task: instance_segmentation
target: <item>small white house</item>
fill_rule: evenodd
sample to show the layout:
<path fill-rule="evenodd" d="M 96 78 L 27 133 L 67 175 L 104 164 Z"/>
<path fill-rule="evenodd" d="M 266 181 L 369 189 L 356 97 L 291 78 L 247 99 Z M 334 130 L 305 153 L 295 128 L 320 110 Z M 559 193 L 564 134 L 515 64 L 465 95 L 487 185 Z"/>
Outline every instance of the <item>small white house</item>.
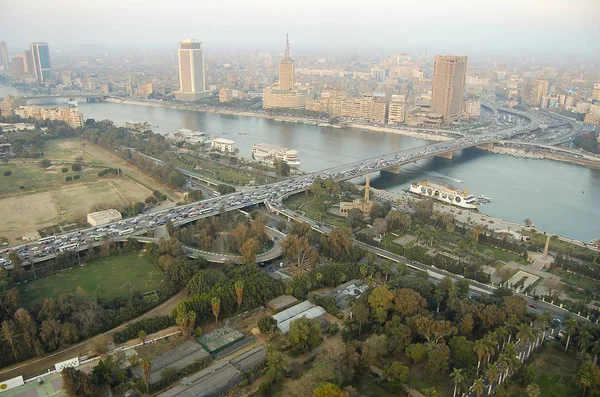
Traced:
<path fill-rule="evenodd" d="M 214 150 L 227 153 L 235 153 L 235 143 L 234 141 L 222 138 L 215 138 L 211 140 L 211 149 Z"/>

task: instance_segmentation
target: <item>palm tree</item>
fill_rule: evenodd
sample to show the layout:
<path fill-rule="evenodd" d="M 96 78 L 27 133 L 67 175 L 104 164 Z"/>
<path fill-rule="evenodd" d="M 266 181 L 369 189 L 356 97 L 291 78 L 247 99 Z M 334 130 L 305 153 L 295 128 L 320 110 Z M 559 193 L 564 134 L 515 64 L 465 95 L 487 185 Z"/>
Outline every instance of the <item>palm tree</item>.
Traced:
<path fill-rule="evenodd" d="M 148 357 L 144 357 L 141 361 L 141 365 L 143 372 L 143 377 L 145 382 L 147 393 L 148 395 L 149 393 L 149 380 L 151 373 L 151 363 Z"/>
<path fill-rule="evenodd" d="M 495 354 L 498 343 L 495 332 L 491 332 L 487 334 L 486 334 L 483 339 L 484 343 L 488 346 L 488 351 L 486 357 L 486 363 L 489 363 L 491 357 Z"/>
<path fill-rule="evenodd" d="M 594 364 L 597 364 L 598 355 L 600 354 L 600 339 L 595 341 L 592 347 L 592 354 L 594 354 Z"/>
<path fill-rule="evenodd" d="M 533 383 L 529 385 L 528 384 L 527 389 L 528 397 L 540 397 L 541 394 L 539 385 Z"/>
<path fill-rule="evenodd" d="M 485 387 L 483 380 L 480 377 L 474 384 L 473 389 L 478 397 L 480 397 L 482 393 L 483 394 Z"/>
<path fill-rule="evenodd" d="M 572 318 L 566 320 L 564 325 L 566 334 L 567 334 L 567 343 L 566 341 L 565 353 L 568 349 L 571 337 L 576 331 L 578 327 L 578 324 L 576 320 Z"/>
<path fill-rule="evenodd" d="M 502 342 L 502 349 L 504 349 L 507 339 L 507 338 L 509 335 L 509 329 L 505 326 L 499 326 L 496 330 L 495 332 L 499 338 Z"/>
<path fill-rule="evenodd" d="M 585 372 L 581 373 L 579 381 L 581 385 L 583 388 L 583 392 L 582 397 L 585 397 L 585 394 L 587 390 L 587 388 L 592 387 L 594 384 L 594 379 L 592 375 L 589 371 L 583 371 Z"/>
<path fill-rule="evenodd" d="M 475 341 L 474 347 L 474 351 L 477 355 L 478 357 L 478 361 L 477 372 L 479 371 L 480 365 L 483 359 L 487 356 L 489 346 L 484 342 L 483 338 L 479 340 Z"/>
<path fill-rule="evenodd" d="M 450 376 L 454 381 L 455 386 L 454 389 L 453 397 L 455 397 L 458 391 L 459 395 L 460 393 L 460 386 L 465 379 L 461 369 L 454 368 Z"/>
<path fill-rule="evenodd" d="M 445 297 L 443 291 L 439 290 L 441 289 L 436 289 L 434 293 L 434 299 L 436 302 L 437 307 L 437 311 L 439 314 L 440 306 Z"/>
<path fill-rule="evenodd" d="M 593 340 L 593 336 L 588 329 L 584 329 L 578 336 L 578 339 L 577 344 L 579 349 L 581 349 L 581 354 L 583 355 L 587 349 L 588 349 L 591 343 L 591 340 Z"/>
<path fill-rule="evenodd" d="M 143 346 L 144 344 L 145 346 L 146 338 L 147 334 L 146 333 L 144 330 L 140 330 L 138 334 L 138 337 L 141 341 Z"/>
<path fill-rule="evenodd" d="M 488 391 L 488 395 L 491 394 L 493 385 L 496 380 L 497 379 L 499 374 L 499 370 L 497 366 L 495 365 L 489 365 L 487 370 L 485 373 L 489 381 L 490 382 Z"/>
<path fill-rule="evenodd" d="M 517 332 L 516 338 L 521 341 L 521 351 L 519 355 L 520 361 L 523 361 L 525 358 L 525 349 L 528 348 L 529 343 L 534 339 L 534 335 L 532 330 L 527 324 L 523 323 L 519 325 Z"/>
<path fill-rule="evenodd" d="M 510 369 L 511 365 L 510 358 L 505 354 L 500 354 L 499 358 L 498 356 L 497 364 L 500 371 L 499 378 L 499 383 L 502 383 L 503 379 L 508 376 L 508 370 Z"/>
<path fill-rule="evenodd" d="M 482 226 L 478 224 L 473 228 L 472 233 L 473 240 L 476 246 L 478 244 L 479 236 L 485 232 L 485 228 Z"/>

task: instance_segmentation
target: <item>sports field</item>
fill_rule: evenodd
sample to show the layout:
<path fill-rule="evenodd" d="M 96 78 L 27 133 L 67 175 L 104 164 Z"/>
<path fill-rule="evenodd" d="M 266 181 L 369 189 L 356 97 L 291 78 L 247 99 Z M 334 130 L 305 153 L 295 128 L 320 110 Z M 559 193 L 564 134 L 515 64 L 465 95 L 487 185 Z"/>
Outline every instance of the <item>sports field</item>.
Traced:
<path fill-rule="evenodd" d="M 20 284 L 24 307 L 31 307 L 37 303 L 41 303 L 46 297 L 54 297 L 66 293 L 74 293 L 77 287 L 81 287 L 88 296 L 101 297 L 107 299 L 111 299 L 117 296 L 130 294 L 126 284 L 131 283 L 134 289 L 143 292 L 147 291 L 146 284 L 147 280 L 152 280 L 152 289 L 161 289 L 163 275 L 148 256 L 142 253 L 134 253 L 97 260 L 87 263 L 80 267 L 75 267 L 65 271 L 22 284 Z"/>

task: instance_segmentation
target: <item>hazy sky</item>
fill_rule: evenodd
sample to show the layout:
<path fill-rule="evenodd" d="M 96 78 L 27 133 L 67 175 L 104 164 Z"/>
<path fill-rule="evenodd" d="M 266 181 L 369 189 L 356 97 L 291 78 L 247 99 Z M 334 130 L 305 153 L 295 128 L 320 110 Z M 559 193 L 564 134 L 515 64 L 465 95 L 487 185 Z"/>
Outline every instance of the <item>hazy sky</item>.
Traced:
<path fill-rule="evenodd" d="M 600 0 L 304 0 L 106 0 L 0 0 L 0 40 L 6 41 L 11 52 L 24 48 L 32 41 L 47 41 L 52 49 L 89 43 L 103 44 L 108 47 L 177 48 L 177 43 L 187 37 L 203 41 L 207 50 L 230 49 L 274 50 L 283 49 L 285 32 L 289 32 L 293 51 L 323 50 L 340 51 L 377 51 L 396 52 L 421 50 L 427 44 L 430 54 L 446 52 L 466 54 L 522 54 L 547 55 L 551 51 L 560 52 L 561 56 L 597 56 L 600 51 Z"/>

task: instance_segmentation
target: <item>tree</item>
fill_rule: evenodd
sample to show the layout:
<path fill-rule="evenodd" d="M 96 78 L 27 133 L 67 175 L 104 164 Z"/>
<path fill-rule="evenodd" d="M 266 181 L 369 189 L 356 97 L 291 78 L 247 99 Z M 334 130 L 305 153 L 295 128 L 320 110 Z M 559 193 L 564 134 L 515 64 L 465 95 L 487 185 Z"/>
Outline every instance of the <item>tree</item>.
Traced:
<path fill-rule="evenodd" d="M 215 318 L 216 324 L 218 323 L 218 317 L 220 313 L 221 307 L 221 302 L 219 298 L 217 297 L 213 297 L 211 301 L 212 312 Z"/>
<path fill-rule="evenodd" d="M 323 383 L 318 387 L 314 390 L 313 397 L 347 397 L 348 393 L 342 391 L 337 385 L 330 383 Z"/>
<path fill-rule="evenodd" d="M 290 166 L 284 161 L 280 159 L 276 159 L 274 163 L 276 174 L 281 177 L 282 176 L 288 176 L 290 172 Z"/>
<path fill-rule="evenodd" d="M 460 369 L 454 368 L 450 376 L 453 380 L 455 385 L 454 388 L 453 397 L 454 397 L 458 394 L 460 394 L 460 385 L 464 382 L 465 378 L 463 374 L 462 373 L 462 369 Z"/>
<path fill-rule="evenodd" d="M 281 243 L 281 247 L 283 254 L 286 259 L 296 261 L 296 265 L 299 267 L 304 267 L 305 262 L 309 260 L 309 255 L 311 251 L 308 243 L 308 239 L 304 237 L 293 234 L 289 234 L 285 240 Z"/>
<path fill-rule="evenodd" d="M 47 168 L 51 166 L 52 165 L 49 159 L 44 159 L 40 161 L 39 165 L 43 168 Z"/>
<path fill-rule="evenodd" d="M 364 300 L 356 300 L 352 305 L 352 318 L 357 322 L 359 326 L 358 335 L 361 336 L 362 325 L 368 322 L 370 317 L 370 313 L 368 304 Z"/>
<path fill-rule="evenodd" d="M 410 317 L 414 316 L 426 307 L 426 302 L 424 298 L 417 292 L 411 289 L 407 288 L 404 288 L 393 291 L 393 296 L 394 310 L 400 314 L 402 318 Z"/>
<path fill-rule="evenodd" d="M 417 364 L 419 362 L 424 358 L 427 353 L 427 348 L 424 344 L 418 343 L 414 343 L 416 344 L 411 344 L 405 349 L 405 353 L 407 357 L 413 360 L 413 365 Z"/>
<path fill-rule="evenodd" d="M 138 334 L 138 338 L 139 338 L 143 345 L 145 345 L 146 339 L 147 334 L 146 333 L 144 330 L 140 330 Z"/>
<path fill-rule="evenodd" d="M 320 344 L 322 339 L 322 332 L 319 320 L 317 319 L 300 318 L 291 322 L 288 337 L 288 341 L 292 349 L 300 353 L 310 350 Z"/>
<path fill-rule="evenodd" d="M 378 322 L 383 324 L 387 319 L 388 315 L 388 311 L 392 308 L 392 303 L 394 298 L 394 294 L 389 289 L 388 285 L 384 285 L 374 289 L 368 297 L 368 301 L 374 315 Z"/>
<path fill-rule="evenodd" d="M 71 171 L 77 172 L 82 170 L 82 168 L 81 164 L 73 164 L 71 168 L 73 170 Z"/>
<path fill-rule="evenodd" d="M 39 334 L 42 341 L 47 350 L 51 351 L 57 349 L 60 343 L 60 333 L 61 329 L 59 323 L 53 319 L 44 320 L 41 325 Z"/>
<path fill-rule="evenodd" d="M 530 218 L 526 218 L 524 221 L 524 223 L 526 227 L 530 227 L 532 224 L 532 222 Z"/>
<path fill-rule="evenodd" d="M 409 372 L 409 368 L 398 361 L 394 361 L 390 366 L 384 368 L 383 373 L 383 378 L 388 381 L 393 391 L 401 390 L 402 384 L 406 381 Z"/>
<path fill-rule="evenodd" d="M 234 285 L 236 296 L 238 307 L 238 308 L 241 306 L 243 299 L 244 286 L 244 282 L 242 280 L 238 280 Z"/>
<path fill-rule="evenodd" d="M 540 397 L 541 395 L 540 386 L 534 383 L 531 383 L 531 384 L 527 386 L 527 391 L 528 397 Z"/>
<path fill-rule="evenodd" d="M 63 369 L 61 373 L 62 377 L 62 387 L 68 397 L 96 397 L 100 395 L 98 388 L 94 383 L 91 376 L 81 371 L 71 367 L 68 367 Z"/>
<path fill-rule="evenodd" d="M 473 389 L 478 397 L 480 397 L 483 393 L 485 388 L 485 384 L 484 384 L 482 379 L 480 378 L 478 379 L 477 379 L 473 386 Z"/>
<path fill-rule="evenodd" d="M 195 324 L 196 316 L 196 311 L 180 311 L 176 309 L 176 313 L 174 313 L 175 320 L 176 324 L 180 327 L 183 337 L 186 338 L 190 336 Z"/>
<path fill-rule="evenodd" d="M 472 233 L 473 240 L 476 246 L 478 243 L 478 241 L 481 234 L 485 233 L 485 229 L 482 225 L 478 224 L 473 228 Z"/>
<path fill-rule="evenodd" d="M 37 354 L 41 352 L 37 335 L 37 327 L 30 314 L 26 309 L 20 308 L 15 312 L 14 316 L 16 323 L 21 331 L 24 339 L 26 343 L 31 350 Z"/>
<path fill-rule="evenodd" d="M 450 362 L 450 356 L 451 354 L 448 345 L 442 342 L 431 346 L 427 354 L 428 359 L 425 365 L 425 370 L 428 374 L 430 378 L 439 378 L 443 377 L 447 373 Z"/>
<path fill-rule="evenodd" d="M 12 172 L 9 170 L 3 172 L 4 176 L 8 176 L 12 175 Z"/>
<path fill-rule="evenodd" d="M 2 335 L 5 341 L 6 341 L 10 344 L 11 348 L 15 361 L 18 361 L 18 356 L 17 351 L 15 347 L 15 329 L 13 321 L 9 319 L 2 322 L 1 329 Z"/>
<path fill-rule="evenodd" d="M 567 335 L 567 339 L 565 349 L 566 352 L 568 349 L 571 337 L 577 330 L 578 328 L 578 324 L 576 319 L 570 318 L 564 322 L 565 332 Z"/>
<path fill-rule="evenodd" d="M 263 333 L 268 335 L 274 332 L 276 328 L 277 324 L 276 320 L 275 320 L 270 316 L 266 316 L 259 319 L 257 325 L 262 334 Z"/>
<path fill-rule="evenodd" d="M 477 372 L 479 371 L 480 365 L 483 360 L 487 357 L 489 350 L 489 349 L 488 345 L 484 342 L 483 338 L 479 340 L 475 341 L 474 348 L 474 350 L 477 355 L 478 361 L 477 368 Z"/>
<path fill-rule="evenodd" d="M 269 380 L 274 383 L 280 382 L 285 376 L 289 370 L 287 357 L 279 351 L 274 349 L 270 346 L 267 346 L 266 363 L 266 375 Z"/>
<path fill-rule="evenodd" d="M 249 265 L 254 264 L 256 260 L 256 256 L 258 255 L 260 248 L 259 244 L 257 240 L 253 238 L 249 238 L 242 246 L 240 249 L 240 252 L 242 255 L 245 263 Z"/>
<path fill-rule="evenodd" d="M 151 373 L 152 372 L 150 359 L 148 357 L 144 357 L 141 361 L 141 366 L 143 373 L 143 377 L 146 387 L 146 393 L 149 394 L 149 381 Z"/>
<path fill-rule="evenodd" d="M 488 368 L 485 373 L 489 381 L 489 385 L 488 394 L 491 394 L 494 383 L 498 377 L 499 371 L 497 366 L 495 365 L 488 365 Z"/>
<path fill-rule="evenodd" d="M 358 208 L 353 208 L 348 211 L 348 212 L 346 220 L 346 225 L 351 228 L 355 228 L 360 226 L 363 224 L 364 218 L 363 212 Z"/>
<path fill-rule="evenodd" d="M 107 384 L 112 387 L 116 386 L 122 383 L 126 380 L 126 374 L 125 370 L 120 368 L 119 362 L 114 360 L 113 356 L 109 356 L 104 360 L 100 360 L 97 365 L 92 371 L 92 378 L 95 384 L 100 385 Z"/>

